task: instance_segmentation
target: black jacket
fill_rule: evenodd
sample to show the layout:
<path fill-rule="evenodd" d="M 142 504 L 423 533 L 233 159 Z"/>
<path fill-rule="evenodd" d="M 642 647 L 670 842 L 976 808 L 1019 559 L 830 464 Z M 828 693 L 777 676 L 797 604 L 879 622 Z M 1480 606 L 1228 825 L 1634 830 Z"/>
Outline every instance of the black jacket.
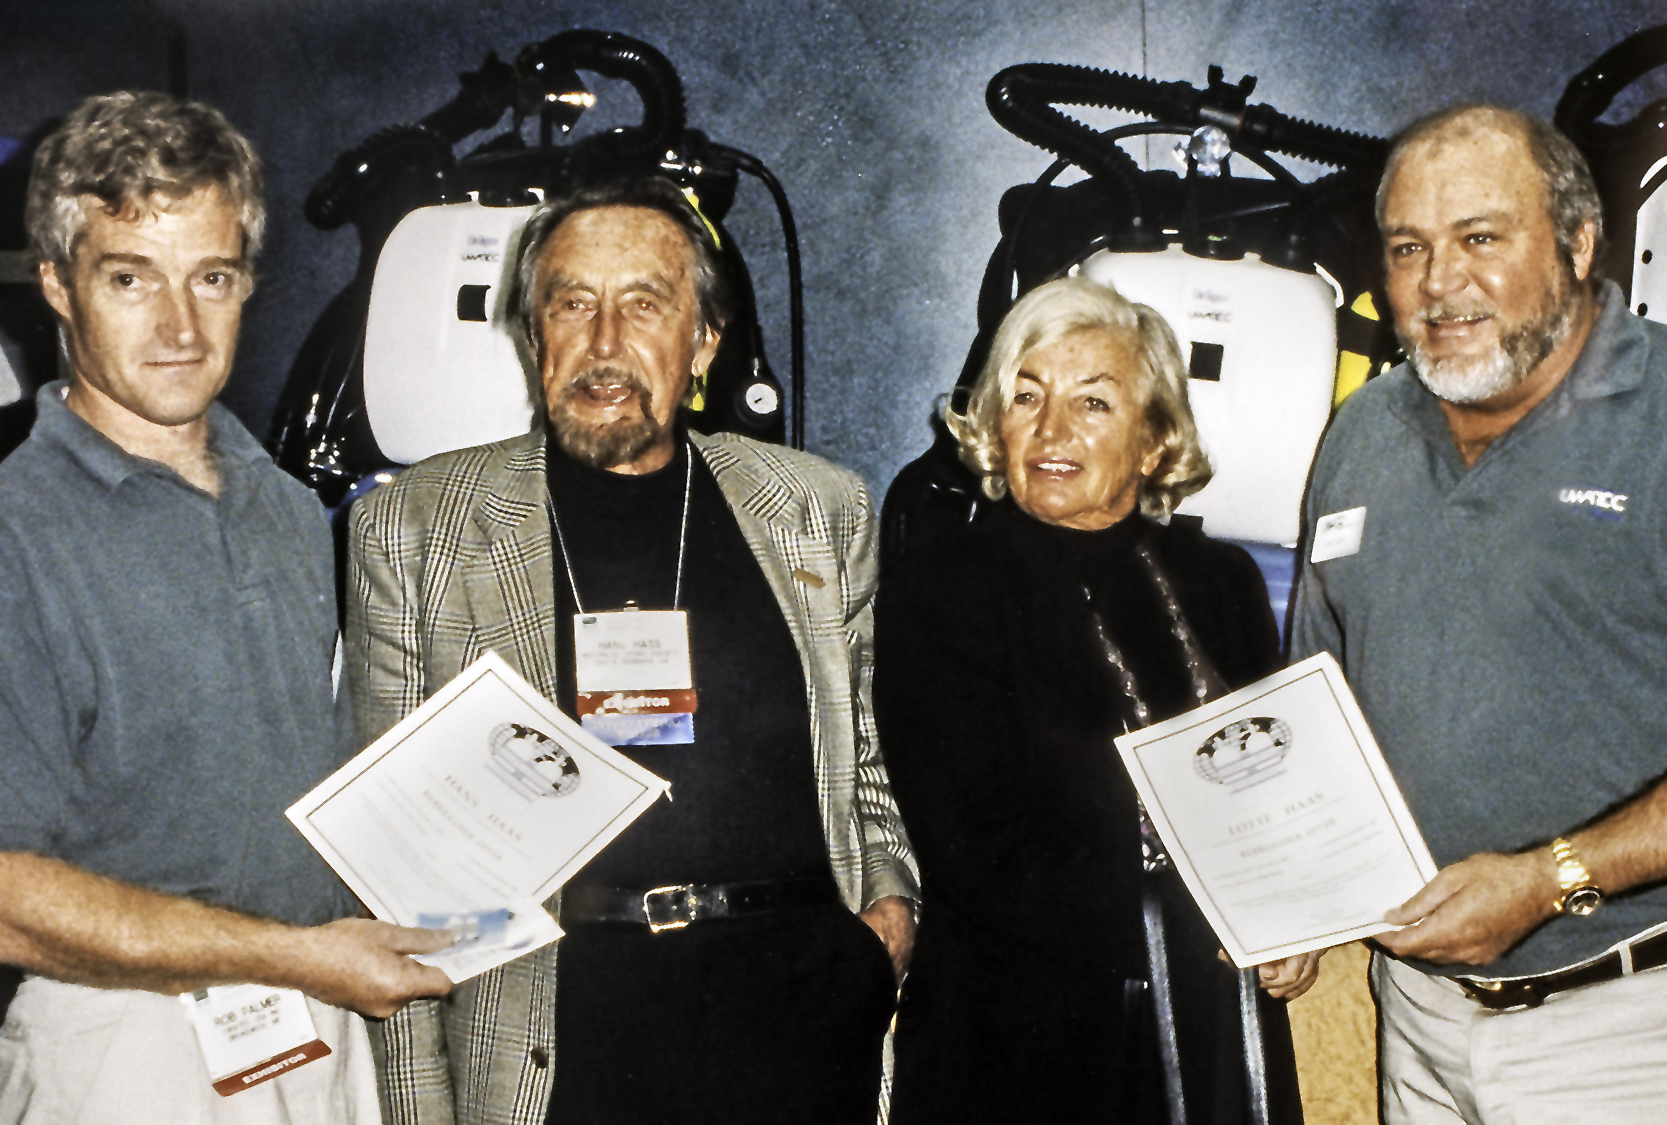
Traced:
<path fill-rule="evenodd" d="M 926 547 L 883 584 L 877 605 L 875 702 L 887 768 L 922 871 L 922 927 L 898 1025 L 895 1121 L 1056 1120 L 1123 1107 L 1113 1120 L 1162 1120 L 1150 1001 L 1141 894 L 1150 890 L 1164 902 L 1189 1122 L 1247 1122 L 1235 971 L 1215 957 L 1219 944 L 1176 878 L 1142 873 L 1135 794 L 1110 739 L 1138 722 L 1095 637 L 1090 614 L 1096 612 L 1126 659 L 1156 722 L 1192 706 L 1191 682 L 1160 596 L 1135 548 L 1144 541 L 1167 577 L 1195 634 L 1229 687 L 1242 686 L 1280 667 L 1278 638 L 1261 575 L 1247 554 L 1177 522 L 1166 528 L 1135 515 L 1104 531 L 1084 532 L 1041 524 L 1007 502 L 967 534 Z M 1277 1120 L 1301 1119 L 1284 1006 L 1262 998 L 1267 1011 Z"/>

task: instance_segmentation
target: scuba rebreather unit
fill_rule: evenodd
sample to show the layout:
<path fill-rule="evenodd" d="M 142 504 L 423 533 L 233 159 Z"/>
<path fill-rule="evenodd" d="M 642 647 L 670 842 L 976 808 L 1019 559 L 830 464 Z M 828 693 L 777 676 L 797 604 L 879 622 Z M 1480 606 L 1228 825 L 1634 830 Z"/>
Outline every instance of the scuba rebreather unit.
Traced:
<path fill-rule="evenodd" d="M 1011 188 L 1000 201 L 1001 238 L 987 268 L 979 298 L 979 331 L 962 370 L 960 388 L 976 380 L 999 322 L 1019 295 L 1053 277 L 1080 272 L 1156 309 L 1173 327 L 1189 367 L 1189 397 L 1216 476 L 1179 508 L 1182 518 L 1200 518 L 1207 533 L 1251 544 L 1274 589 L 1289 585 L 1307 470 L 1344 377 L 1356 385 L 1394 353 L 1394 342 L 1371 297 L 1379 276 L 1371 197 L 1388 145 L 1384 140 L 1284 116 L 1267 105 L 1247 105 L 1256 78 L 1229 83 L 1214 65 L 1203 88 L 1076 66 L 1026 63 L 997 73 L 987 89 L 987 107 L 1003 127 L 1059 157 L 1036 182 Z M 883 525 L 888 566 L 922 543 L 978 519 L 986 506 L 972 473 L 960 465 L 949 433 L 938 425 L 935 445 L 901 472 L 886 498 Z M 1177 136 L 1176 156 L 1186 171 L 1143 170 L 1118 142 L 1151 135 Z M 1153 118 L 1100 132 L 1063 113 L 1057 105 L 1119 109 Z M 1300 181 L 1274 154 L 1305 159 L 1335 169 L 1309 184 Z M 1089 177 L 1062 188 L 1052 182 L 1072 165 Z M 1263 177 L 1234 176 L 1234 157 L 1261 170 Z"/>
<path fill-rule="evenodd" d="M 701 431 L 732 430 L 770 441 L 791 440 L 803 447 L 803 315 L 797 235 L 784 189 L 760 160 L 687 127 L 681 82 L 666 57 L 647 43 L 614 33 L 573 29 L 527 47 L 509 64 L 490 54 L 478 71 L 462 74 L 457 97 L 415 124 L 384 128 L 338 159 L 305 201 L 308 220 L 325 231 L 352 222 L 359 232 L 360 258 L 354 278 L 323 312 L 301 348 L 279 403 L 270 444 L 279 463 L 335 506 L 423 456 L 525 433 L 535 414 L 537 376 L 510 329 L 505 301 L 522 223 L 544 197 L 602 179 L 636 173 L 662 174 L 682 187 L 717 238 L 736 307 L 715 359 L 687 402 L 690 424 Z M 787 256 L 792 344 L 791 408 L 766 358 L 751 278 L 736 242 L 723 226 L 744 172 L 765 184 L 781 220 Z M 581 79 L 581 70 L 628 82 L 642 100 L 642 122 L 559 144 L 597 100 Z M 452 149 L 470 135 L 497 127 L 508 113 L 508 127 L 457 158 Z M 536 144 L 523 136 L 536 123 Z"/>

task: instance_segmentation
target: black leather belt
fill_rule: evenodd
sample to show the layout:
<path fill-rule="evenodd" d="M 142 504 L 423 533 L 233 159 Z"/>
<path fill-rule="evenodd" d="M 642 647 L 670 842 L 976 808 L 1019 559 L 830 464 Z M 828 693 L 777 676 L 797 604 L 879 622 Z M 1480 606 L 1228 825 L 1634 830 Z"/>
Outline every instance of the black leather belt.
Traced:
<path fill-rule="evenodd" d="M 668 885 L 644 890 L 582 884 L 566 886 L 561 896 L 561 922 L 565 925 L 574 923 L 607 922 L 647 925 L 652 932 L 680 928 L 694 922 L 756 915 L 791 909 L 839 904 L 839 892 L 831 878 L 813 878 L 713 884 Z"/>
<path fill-rule="evenodd" d="M 1453 978 L 1473 1000 L 1485 1007 L 1496 1010 L 1524 1007 L 1537 1008 L 1549 995 L 1615 980 L 1629 973 L 1620 950 L 1614 950 L 1591 962 L 1556 972 L 1530 977 L 1496 980 L 1487 980 L 1458 977 Z M 1667 965 L 1667 932 L 1632 942 L 1629 947 L 1632 974 Z"/>

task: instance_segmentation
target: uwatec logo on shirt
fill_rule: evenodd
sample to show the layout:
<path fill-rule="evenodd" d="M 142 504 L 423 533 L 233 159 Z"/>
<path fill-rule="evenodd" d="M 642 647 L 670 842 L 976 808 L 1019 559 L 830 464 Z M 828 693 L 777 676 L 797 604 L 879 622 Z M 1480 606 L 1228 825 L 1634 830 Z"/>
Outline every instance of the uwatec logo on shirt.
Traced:
<path fill-rule="evenodd" d="M 1627 494 L 1597 489 L 1563 488 L 1558 491 L 1558 499 L 1560 503 L 1577 507 L 1596 517 L 1611 520 L 1619 520 L 1623 518 L 1629 498 Z"/>

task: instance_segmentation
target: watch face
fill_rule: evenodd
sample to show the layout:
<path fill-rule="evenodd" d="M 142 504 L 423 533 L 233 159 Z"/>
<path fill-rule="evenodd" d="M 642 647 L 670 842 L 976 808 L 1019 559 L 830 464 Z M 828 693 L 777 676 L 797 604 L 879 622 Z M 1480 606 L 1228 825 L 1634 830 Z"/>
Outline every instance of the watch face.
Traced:
<path fill-rule="evenodd" d="M 1589 886 L 1578 888 L 1570 892 L 1565 900 L 1565 912 L 1579 916 L 1589 915 L 1603 903 L 1602 893 L 1597 889 Z"/>

